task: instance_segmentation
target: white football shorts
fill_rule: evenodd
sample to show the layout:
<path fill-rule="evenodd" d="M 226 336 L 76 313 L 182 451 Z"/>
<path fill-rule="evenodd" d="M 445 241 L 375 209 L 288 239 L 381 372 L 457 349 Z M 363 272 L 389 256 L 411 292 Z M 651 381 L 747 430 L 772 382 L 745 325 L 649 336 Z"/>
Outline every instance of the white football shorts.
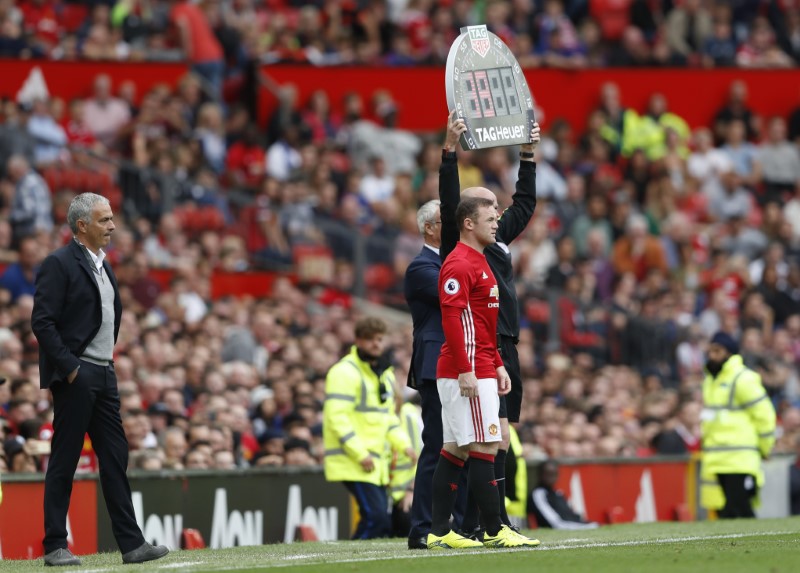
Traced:
<path fill-rule="evenodd" d="M 460 447 L 475 443 L 497 442 L 501 441 L 501 434 L 499 418 L 499 398 L 497 386 L 497 379 L 492 378 L 484 379 L 478 379 L 478 397 L 474 398 L 462 397 L 457 379 L 439 378 L 436 382 L 442 406 L 443 443 L 454 442 Z"/>

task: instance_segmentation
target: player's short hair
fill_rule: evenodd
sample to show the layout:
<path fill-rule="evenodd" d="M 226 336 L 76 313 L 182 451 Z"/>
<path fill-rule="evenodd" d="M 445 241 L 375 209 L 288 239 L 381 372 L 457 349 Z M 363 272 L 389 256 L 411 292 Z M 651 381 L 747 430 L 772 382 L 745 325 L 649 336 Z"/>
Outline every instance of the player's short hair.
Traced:
<path fill-rule="evenodd" d="M 475 222 L 481 208 L 494 208 L 494 201 L 481 197 L 469 197 L 461 200 L 458 205 L 456 211 L 456 219 L 459 231 L 464 231 L 464 223 L 467 218 Z"/>
<path fill-rule="evenodd" d="M 382 319 L 375 317 L 366 317 L 357 321 L 355 325 L 355 337 L 358 339 L 370 339 L 378 335 L 387 333 L 387 325 Z"/>
<path fill-rule="evenodd" d="M 427 202 L 418 209 L 417 214 L 417 222 L 419 231 L 421 235 L 424 235 L 425 224 L 429 223 L 434 224 L 436 217 L 436 215 L 439 210 L 441 202 L 437 199 Z"/>

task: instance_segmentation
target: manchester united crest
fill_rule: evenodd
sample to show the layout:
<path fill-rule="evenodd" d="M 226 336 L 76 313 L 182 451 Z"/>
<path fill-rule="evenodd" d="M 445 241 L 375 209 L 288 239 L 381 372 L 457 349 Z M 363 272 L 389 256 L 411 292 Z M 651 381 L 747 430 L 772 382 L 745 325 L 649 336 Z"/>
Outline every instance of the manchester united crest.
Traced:
<path fill-rule="evenodd" d="M 491 424 L 489 427 L 489 432 L 491 436 L 496 436 L 498 432 L 498 428 L 495 424 Z"/>

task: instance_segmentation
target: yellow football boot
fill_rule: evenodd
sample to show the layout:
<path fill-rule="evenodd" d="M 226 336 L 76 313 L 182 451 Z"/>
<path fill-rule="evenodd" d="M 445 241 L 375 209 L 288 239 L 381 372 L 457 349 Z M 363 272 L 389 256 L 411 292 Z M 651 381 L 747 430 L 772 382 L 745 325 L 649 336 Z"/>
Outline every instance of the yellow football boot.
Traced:
<path fill-rule="evenodd" d="M 533 547 L 540 545 L 540 541 L 535 539 L 530 539 L 516 532 L 506 525 L 503 525 L 499 532 L 494 536 L 489 535 L 488 532 L 484 533 L 483 542 L 484 546 L 490 548 L 510 548 Z"/>
<path fill-rule="evenodd" d="M 482 543 L 462 536 L 451 530 L 445 535 L 440 537 L 430 533 L 427 538 L 427 546 L 429 550 L 444 549 L 471 549 L 483 547 Z"/>

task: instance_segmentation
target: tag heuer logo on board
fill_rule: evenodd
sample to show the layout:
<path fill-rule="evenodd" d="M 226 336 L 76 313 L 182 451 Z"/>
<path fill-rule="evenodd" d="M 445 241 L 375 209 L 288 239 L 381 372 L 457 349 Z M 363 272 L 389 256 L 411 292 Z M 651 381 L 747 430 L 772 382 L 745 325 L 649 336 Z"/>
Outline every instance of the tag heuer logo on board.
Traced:
<path fill-rule="evenodd" d="M 468 27 L 469 31 L 471 46 L 482 58 L 486 56 L 490 48 L 490 41 L 488 35 L 486 26 L 476 26 L 472 27 Z"/>

